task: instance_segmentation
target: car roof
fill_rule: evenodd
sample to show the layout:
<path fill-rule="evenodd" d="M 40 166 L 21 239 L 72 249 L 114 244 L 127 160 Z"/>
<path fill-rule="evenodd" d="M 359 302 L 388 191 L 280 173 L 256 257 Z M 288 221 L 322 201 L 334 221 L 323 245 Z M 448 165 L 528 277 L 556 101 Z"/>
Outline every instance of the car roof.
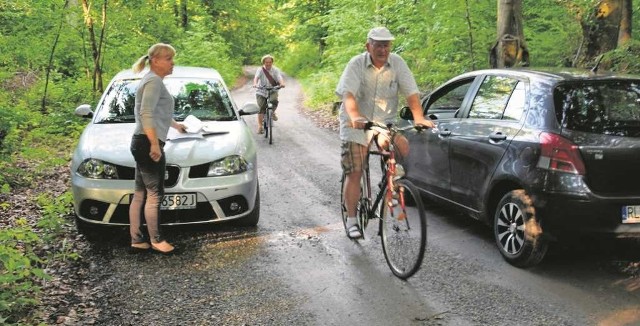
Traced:
<path fill-rule="evenodd" d="M 536 67 L 537 68 L 523 67 L 518 68 L 498 69 L 486 69 L 473 71 L 462 74 L 453 79 L 466 78 L 486 74 L 497 74 L 511 76 L 519 76 L 534 79 L 540 79 L 553 80 L 557 82 L 564 81 L 599 80 L 622 79 L 640 79 L 640 76 L 618 73 L 601 71 L 595 72 L 588 69 L 570 68 Z"/>
<path fill-rule="evenodd" d="M 193 78 L 203 78 L 223 80 L 221 75 L 218 72 L 218 71 L 212 68 L 197 67 L 183 66 L 174 66 L 172 74 L 165 77 L 166 78 L 182 78 L 186 77 Z M 142 78 L 149 70 L 147 68 L 139 73 L 133 73 L 132 69 L 127 69 L 119 72 L 113 79 L 131 79 Z"/>

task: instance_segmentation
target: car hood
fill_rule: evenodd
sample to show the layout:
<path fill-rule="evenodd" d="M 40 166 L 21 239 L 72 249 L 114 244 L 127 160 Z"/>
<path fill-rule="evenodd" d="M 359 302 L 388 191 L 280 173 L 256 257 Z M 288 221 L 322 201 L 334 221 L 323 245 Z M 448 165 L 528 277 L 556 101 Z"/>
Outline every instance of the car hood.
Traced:
<path fill-rule="evenodd" d="M 251 147 L 247 138 L 251 137 L 247 130 L 246 124 L 242 121 L 227 121 L 223 122 L 212 121 L 203 123 L 203 127 L 210 132 L 202 133 L 203 138 L 184 138 L 167 141 L 164 148 L 167 159 L 167 164 L 173 164 L 181 166 L 192 166 L 211 162 L 235 154 L 243 156 Z M 135 167 L 134 160 L 130 150 L 131 138 L 136 124 L 128 123 L 126 124 L 93 124 L 86 128 L 80 139 L 75 157 L 79 161 L 89 158 L 97 159 L 124 166 Z"/>

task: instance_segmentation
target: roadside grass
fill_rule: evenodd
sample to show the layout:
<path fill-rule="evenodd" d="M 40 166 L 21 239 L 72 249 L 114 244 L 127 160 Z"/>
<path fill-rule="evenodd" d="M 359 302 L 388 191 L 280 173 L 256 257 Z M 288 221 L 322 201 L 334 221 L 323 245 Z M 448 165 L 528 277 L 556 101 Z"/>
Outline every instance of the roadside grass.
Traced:
<path fill-rule="evenodd" d="M 45 125 L 34 132 L 15 126 L 9 130 L 10 135 L 4 138 L 4 143 L 0 142 L 0 149 L 6 150 L 0 154 L 0 215 L 4 216 L 0 224 L 0 325 L 28 325 L 36 323 L 34 313 L 41 301 L 43 285 L 52 278 L 46 272 L 46 267 L 57 261 L 77 260 L 80 256 L 71 250 L 67 243 L 64 226 L 69 221 L 68 217 L 72 211 L 72 196 L 67 184 L 46 186 L 53 179 L 59 179 L 61 174 L 68 174 L 66 167 L 69 161 L 69 148 L 73 148 L 77 137 L 70 137 L 80 126 L 69 125 L 71 133 L 59 133 Z"/>

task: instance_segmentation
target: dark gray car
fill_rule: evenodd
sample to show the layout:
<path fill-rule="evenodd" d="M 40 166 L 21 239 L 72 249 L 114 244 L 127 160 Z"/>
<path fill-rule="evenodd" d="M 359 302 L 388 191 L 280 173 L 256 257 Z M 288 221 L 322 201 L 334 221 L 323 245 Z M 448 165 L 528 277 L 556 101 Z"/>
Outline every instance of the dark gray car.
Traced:
<path fill-rule="evenodd" d="M 438 128 L 419 132 L 407 131 L 412 152 L 404 163 L 408 178 L 430 197 L 450 204 L 491 225 L 501 254 L 511 264 L 521 267 L 533 266 L 543 259 L 551 240 L 588 235 L 605 235 L 617 237 L 640 237 L 640 103 L 640 77 L 594 73 L 587 70 L 571 70 L 494 69 L 471 72 L 455 77 L 438 88 L 423 99 L 424 113 L 433 119 Z"/>

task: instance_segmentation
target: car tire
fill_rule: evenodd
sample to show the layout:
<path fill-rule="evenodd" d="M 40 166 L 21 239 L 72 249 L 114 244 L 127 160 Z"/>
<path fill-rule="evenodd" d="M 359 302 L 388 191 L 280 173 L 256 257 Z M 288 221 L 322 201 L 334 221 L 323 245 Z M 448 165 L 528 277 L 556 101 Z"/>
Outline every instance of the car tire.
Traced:
<path fill-rule="evenodd" d="M 541 262 L 547 251 L 549 243 L 542 234 L 542 230 L 538 221 L 536 220 L 535 209 L 532 204 L 531 199 L 522 188 L 508 192 L 499 202 L 495 211 L 493 227 L 495 240 L 501 254 L 506 261 L 512 265 L 523 268 L 534 266 Z"/>
<path fill-rule="evenodd" d="M 254 208 L 251 213 L 240 219 L 236 223 L 237 226 L 246 227 L 253 227 L 257 225 L 259 221 L 260 213 L 260 195 L 259 184 L 257 187 Z"/>

